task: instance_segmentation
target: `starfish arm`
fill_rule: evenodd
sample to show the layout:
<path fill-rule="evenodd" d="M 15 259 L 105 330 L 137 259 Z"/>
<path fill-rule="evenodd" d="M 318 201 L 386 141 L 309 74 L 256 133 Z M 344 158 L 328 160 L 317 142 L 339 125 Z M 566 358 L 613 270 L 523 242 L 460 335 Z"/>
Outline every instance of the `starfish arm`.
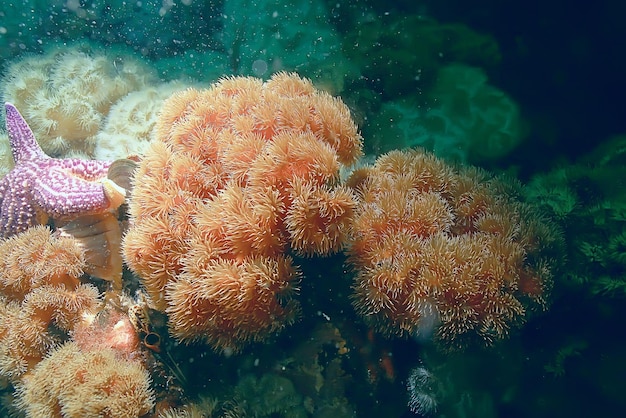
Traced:
<path fill-rule="evenodd" d="M 42 176 L 35 179 L 32 194 L 34 204 L 39 207 L 50 216 L 57 219 L 97 213 L 105 211 L 112 206 L 106 192 L 104 183 L 99 181 L 91 181 L 71 175 L 55 166 Z"/>
<path fill-rule="evenodd" d="M 30 200 L 23 189 L 17 187 L 16 182 L 8 182 L 16 179 L 4 178 L 1 187 L 3 192 L 0 207 L 0 236 L 6 238 L 10 236 L 26 230 L 26 229 L 39 223 L 36 209 L 30 202 Z"/>
<path fill-rule="evenodd" d="M 20 113 L 11 103 L 5 103 L 6 115 L 6 126 L 16 167 L 0 181 L 0 236 L 9 236 L 39 223 L 46 223 L 48 216 L 57 219 L 65 219 L 100 213 L 119 207 L 125 200 L 126 190 L 116 184 L 106 177 L 112 162 L 85 160 L 72 158 L 64 159 L 57 159 L 47 156 L 37 143 L 33 133 Z"/>
<path fill-rule="evenodd" d="M 62 170 L 66 171 L 69 175 L 78 177 L 88 181 L 97 181 L 107 177 L 109 167 L 111 166 L 111 162 L 107 161 L 91 160 L 87 160 L 72 158 L 64 159 L 54 160 L 54 166 Z"/>
<path fill-rule="evenodd" d="M 32 131 L 18 110 L 9 102 L 5 103 L 6 115 L 6 127 L 10 142 L 13 157 L 16 165 L 23 161 L 31 161 L 37 159 L 50 159 L 42 150 L 38 144 Z"/>

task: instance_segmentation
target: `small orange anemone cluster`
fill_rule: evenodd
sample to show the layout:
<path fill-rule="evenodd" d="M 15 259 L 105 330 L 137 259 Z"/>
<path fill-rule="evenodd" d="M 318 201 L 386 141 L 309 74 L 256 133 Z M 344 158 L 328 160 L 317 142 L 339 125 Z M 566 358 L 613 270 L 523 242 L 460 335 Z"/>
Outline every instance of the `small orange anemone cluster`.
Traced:
<path fill-rule="evenodd" d="M 14 404 L 29 417 L 102 417 L 133 418 L 147 416 L 154 406 L 155 400 L 148 371 L 139 362 L 120 357 L 115 349 L 106 347 L 91 351 L 82 351 L 78 344 L 70 341 L 55 349 L 34 368 L 33 372 L 24 378 L 16 387 L 17 400 Z"/>
<path fill-rule="evenodd" d="M 171 333 L 181 341 L 203 340 L 216 349 L 238 351 L 247 341 L 262 340 L 295 319 L 300 307 L 294 297 L 300 276 L 299 269 L 288 255 L 291 251 L 304 256 L 329 254 L 342 250 L 356 199 L 350 189 L 337 185 L 340 166 L 354 163 L 361 153 L 362 141 L 348 109 L 340 100 L 315 89 L 309 81 L 294 74 L 278 73 L 265 83 L 258 79 L 242 77 L 225 78 L 206 90 L 189 89 L 175 94 L 164 103 L 156 128 L 156 139 L 146 153 L 135 176 L 131 205 L 132 225 L 123 242 L 124 257 L 131 269 L 139 275 L 154 307 L 168 313 Z"/>
<path fill-rule="evenodd" d="M 147 414 L 155 403 L 148 374 L 138 354 L 138 342 L 135 331 L 125 314 L 111 308 L 104 312 L 98 288 L 89 284 L 81 284 L 79 279 L 88 267 L 87 254 L 81 242 L 70 236 L 51 232 L 47 226 L 35 226 L 0 242 L 0 378 L 9 380 L 16 389 L 14 395 L 16 408 L 28 417 L 95 416 L 134 417 Z"/>
<path fill-rule="evenodd" d="M 528 309 L 546 306 L 546 294 L 551 284 L 551 269 L 544 252 L 557 242 L 558 236 L 554 228 L 528 205 L 516 200 L 516 184 L 491 177 L 479 169 L 466 167 L 454 168 L 431 154 L 418 150 L 391 152 L 380 157 L 373 166 L 356 170 L 348 181 L 360 198 L 351 224 L 352 238 L 349 250 L 349 262 L 357 272 L 354 285 L 353 304 L 358 312 L 374 329 L 387 335 L 400 335 L 428 338 L 432 335 L 447 347 L 461 347 L 475 339 L 489 344 L 506 336 L 512 327 L 523 322 Z"/>
<path fill-rule="evenodd" d="M 43 226 L 36 226 L 0 242 L 0 292 L 3 296 L 0 301 L 0 375 L 6 376 L 12 379 L 19 377 L 40 361 L 48 350 L 60 341 L 61 331 L 68 335 L 85 312 L 94 312 L 98 304 L 99 292 L 94 286 L 79 283 L 79 278 L 82 273 L 85 263 L 83 250 L 73 238 L 52 236 L 50 230 Z"/>

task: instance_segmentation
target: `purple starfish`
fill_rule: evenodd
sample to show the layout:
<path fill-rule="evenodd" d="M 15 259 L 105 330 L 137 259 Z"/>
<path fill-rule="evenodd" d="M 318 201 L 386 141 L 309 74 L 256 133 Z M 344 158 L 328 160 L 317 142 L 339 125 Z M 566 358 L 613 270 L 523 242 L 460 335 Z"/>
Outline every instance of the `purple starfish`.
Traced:
<path fill-rule="evenodd" d="M 62 159 L 52 158 L 45 154 L 36 141 L 33 133 L 24 119 L 12 103 L 5 103 L 6 113 L 6 126 L 15 166 L 0 182 L 0 236 L 7 237 L 25 230 L 30 227 L 39 224 L 45 224 L 49 218 L 61 220 L 69 220 L 83 215 L 101 213 L 118 207 L 124 200 L 125 191 L 107 178 L 107 172 L 112 162 L 84 160 L 74 158 Z"/>

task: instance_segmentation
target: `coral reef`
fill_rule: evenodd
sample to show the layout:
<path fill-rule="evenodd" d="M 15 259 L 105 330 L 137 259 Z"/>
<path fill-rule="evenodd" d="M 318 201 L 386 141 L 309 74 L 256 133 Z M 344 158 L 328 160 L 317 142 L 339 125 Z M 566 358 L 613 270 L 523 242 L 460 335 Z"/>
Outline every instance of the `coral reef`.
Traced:
<path fill-rule="evenodd" d="M 623 74 L 617 55 L 598 47 L 573 19 L 549 20 L 559 6 L 543 8 L 550 24 L 536 25 L 538 38 L 518 25 L 537 16 L 532 9 L 430 1 L 287 2 L 283 0 L 44 2 L 25 0 L 0 6 L 0 63 L 5 68 L 0 91 L 21 110 L 53 164 L 77 156 L 113 161 L 92 183 L 116 184 L 117 209 L 86 215 L 83 210 L 65 212 L 66 197 L 78 208 L 74 187 L 58 188 L 58 170 L 41 168 L 27 177 L 19 175 L 29 158 L 19 154 L 14 172 L 10 142 L 33 139 L 26 127 L 0 134 L 3 219 L 8 238 L 0 238 L 0 416 L 139 416 L 152 417 L 333 416 L 515 416 L 612 415 L 626 409 L 620 383 L 625 373 L 622 330 L 626 291 L 625 137 L 613 139 L 586 160 L 577 158 L 604 135 L 623 132 L 623 124 L 610 122 L 620 107 L 602 106 L 602 94 L 619 92 L 610 73 Z M 357 159 L 362 143 L 351 118 L 363 129 L 369 159 L 397 148 L 421 146 L 446 159 L 533 179 L 528 189 L 473 168 L 449 165 L 422 151 L 386 154 L 371 167 L 354 171 L 347 185 L 341 172 Z M 562 224 L 568 246 L 566 267 L 557 270 L 559 238 L 543 211 Z M 278 71 L 297 71 L 313 83 L 280 73 L 267 81 L 229 77 L 205 90 L 188 77 L 205 84 L 229 75 L 269 78 Z M 588 19 L 603 8 L 589 7 L 579 16 L 608 28 L 621 27 L 619 20 Z M 16 229 L 16 208 L 37 213 Z M 573 25 L 577 32 L 564 44 L 559 22 Z M 21 196 L 34 185 L 43 190 L 41 200 Z M 124 255 L 132 271 L 122 268 L 120 246 L 125 228 Z M 314 89 L 311 84 L 343 97 L 342 102 Z M 149 58 L 149 69 L 127 51 Z M 127 179 L 137 165 L 142 162 L 132 186 Z M 31 147 L 23 153 L 48 161 Z M 562 59 L 573 51 L 577 66 Z"/>
<path fill-rule="evenodd" d="M 437 340 L 450 347 L 463 346 L 477 337 L 488 345 L 507 336 L 511 328 L 523 322 L 529 309 L 545 307 L 547 294 L 551 286 L 551 268 L 546 251 L 559 241 L 556 228 L 529 205 L 517 200 L 516 185 L 489 177 L 486 173 L 474 168 L 455 168 L 421 150 L 405 151 L 394 151 L 380 157 L 373 166 L 357 170 L 349 181 L 359 195 L 359 203 L 351 225 L 352 237 L 349 252 L 349 263 L 356 271 L 353 300 L 355 308 L 368 324 L 384 334 L 428 338 L 433 333 Z"/>
<path fill-rule="evenodd" d="M 224 79 L 207 90 L 190 89 L 175 94 L 165 102 L 155 130 L 157 139 L 146 152 L 134 180 L 135 187 L 130 207 L 133 225 L 124 239 L 123 249 L 126 262 L 140 277 L 155 307 L 169 313 L 171 334 L 184 341 L 203 340 L 219 350 L 238 351 L 247 341 L 264 339 L 294 320 L 298 314 L 298 304 L 294 298 L 301 274 L 287 253 L 327 255 L 341 250 L 345 242 L 348 223 L 354 207 L 354 197 L 349 190 L 337 184 L 340 166 L 354 163 L 361 151 L 361 139 L 346 107 L 341 101 L 315 89 L 309 81 L 293 74 L 277 73 L 265 84 L 260 79 L 237 77 Z"/>

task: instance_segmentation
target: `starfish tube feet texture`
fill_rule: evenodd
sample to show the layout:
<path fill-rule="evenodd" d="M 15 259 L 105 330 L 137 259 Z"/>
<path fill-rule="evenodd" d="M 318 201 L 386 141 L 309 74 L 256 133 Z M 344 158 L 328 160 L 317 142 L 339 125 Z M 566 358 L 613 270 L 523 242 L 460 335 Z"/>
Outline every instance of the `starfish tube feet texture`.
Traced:
<path fill-rule="evenodd" d="M 68 220 L 80 216 L 105 212 L 118 207 L 124 202 L 125 190 L 107 178 L 107 172 L 112 163 L 105 161 L 83 160 L 74 158 L 60 159 L 52 158 L 45 154 L 38 144 L 31 129 L 17 109 L 10 103 L 6 103 L 6 128 L 9 138 L 15 166 L 0 182 L 0 236 L 7 237 L 25 230 L 29 227 L 47 222 L 47 218 Z"/>

